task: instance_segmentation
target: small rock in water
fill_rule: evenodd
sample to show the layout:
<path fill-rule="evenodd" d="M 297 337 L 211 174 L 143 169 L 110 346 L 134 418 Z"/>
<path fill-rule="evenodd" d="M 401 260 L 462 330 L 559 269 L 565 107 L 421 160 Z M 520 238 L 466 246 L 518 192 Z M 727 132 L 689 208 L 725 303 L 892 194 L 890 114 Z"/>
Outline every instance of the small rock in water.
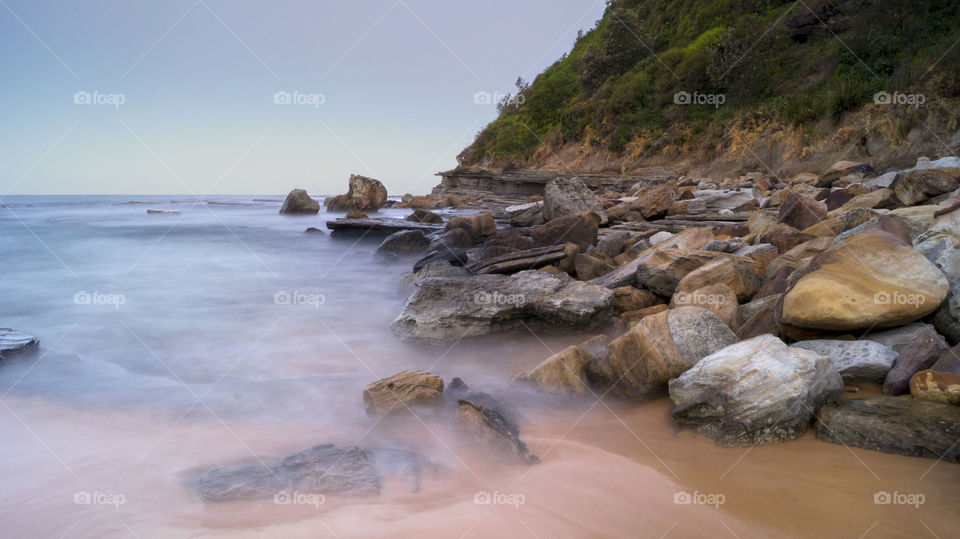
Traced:
<path fill-rule="evenodd" d="M 312 234 L 325 235 L 324 231 L 318 228 L 314 227 L 308 227 L 305 231 L 306 234 Z"/>
<path fill-rule="evenodd" d="M 456 424 L 475 442 L 479 445 L 480 452 L 494 460 L 515 464 L 533 465 L 539 463 L 540 459 L 528 450 L 526 445 L 519 437 L 519 429 L 502 415 L 495 410 L 478 405 L 466 400 L 460 400 L 458 410 L 456 414 Z"/>
<path fill-rule="evenodd" d="M 392 376 L 369 384 L 363 391 L 363 398 L 366 411 L 369 417 L 379 417 L 408 410 L 408 407 L 438 404 L 443 402 L 443 380 L 439 377 L 423 371 L 405 371 Z"/>
<path fill-rule="evenodd" d="M 306 190 L 302 189 L 294 189 L 288 195 L 284 201 L 279 213 L 282 214 L 318 214 L 320 206 L 318 202 L 310 197 Z"/>
<path fill-rule="evenodd" d="M 148 209 L 146 214 L 179 214 L 182 212 L 179 210 L 162 210 Z"/>
<path fill-rule="evenodd" d="M 39 342 L 37 338 L 31 335 L 17 331 L 11 328 L 0 328 L 0 360 L 19 354 L 30 352 L 36 349 Z"/>

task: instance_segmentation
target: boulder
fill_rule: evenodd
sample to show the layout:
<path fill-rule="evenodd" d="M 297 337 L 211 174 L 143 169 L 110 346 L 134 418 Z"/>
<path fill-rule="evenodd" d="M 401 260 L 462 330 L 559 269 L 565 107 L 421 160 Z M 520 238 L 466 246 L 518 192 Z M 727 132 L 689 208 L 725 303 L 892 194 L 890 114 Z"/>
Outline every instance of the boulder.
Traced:
<path fill-rule="evenodd" d="M 768 243 L 774 245 L 780 253 L 784 253 L 805 242 L 815 239 L 815 235 L 801 232 L 795 228 L 783 223 L 778 224 L 768 227 L 758 235 L 756 242 L 761 243 Z"/>
<path fill-rule="evenodd" d="M 643 318 L 671 310 L 669 306 L 665 304 L 659 304 L 647 308 L 631 311 L 622 312 L 620 319 L 620 325 L 624 328 L 628 330 L 635 327 Z"/>
<path fill-rule="evenodd" d="M 827 204 L 810 198 L 797 195 L 793 195 L 780 207 L 778 222 L 784 223 L 797 229 L 802 230 L 812 226 L 823 220 L 826 216 L 828 211 Z"/>
<path fill-rule="evenodd" d="M 39 341 L 36 337 L 10 328 L 0 328 L 0 360 L 6 359 L 14 356 L 35 351 L 38 347 Z"/>
<path fill-rule="evenodd" d="M 735 331 L 741 324 L 738 301 L 735 293 L 727 284 L 720 283 L 703 287 L 690 292 L 677 290 L 672 299 L 671 305 L 675 307 L 686 306 L 700 307 L 711 311 L 731 329 Z"/>
<path fill-rule="evenodd" d="M 443 224 L 443 220 L 441 216 L 425 209 L 416 209 L 414 212 L 405 218 L 406 221 L 423 223 L 434 224 Z"/>
<path fill-rule="evenodd" d="M 658 186 L 646 190 L 637 194 L 637 199 L 629 204 L 630 209 L 637 211 L 646 219 L 648 219 L 666 214 L 674 204 L 677 197 L 677 192 L 672 187 L 666 186 Z"/>
<path fill-rule="evenodd" d="M 583 395 L 590 392 L 585 371 L 587 364 L 593 360 L 593 356 L 578 346 L 571 346 L 551 356 L 531 370 L 517 375 L 513 380 L 530 383 L 545 392 L 557 395 Z"/>
<path fill-rule="evenodd" d="M 596 256 L 580 254 L 576 259 L 575 264 L 575 271 L 578 279 L 584 281 L 588 281 L 606 274 L 613 270 L 613 266 Z"/>
<path fill-rule="evenodd" d="M 946 341 L 940 336 L 932 325 L 920 322 L 916 322 L 901 327 L 879 332 L 872 332 L 865 336 L 864 339 L 881 343 L 898 352 L 912 342 L 917 336 L 925 334 L 938 341 L 942 349 L 948 349 Z"/>
<path fill-rule="evenodd" d="M 915 399 L 954 405 L 960 405 L 960 375 L 940 372 L 933 370 L 924 370 L 916 373 L 910 380 L 910 394 Z"/>
<path fill-rule="evenodd" d="M 581 250 L 585 250 L 590 246 L 596 243 L 600 217 L 594 212 L 584 212 L 578 214 L 557 218 L 534 228 L 532 232 L 533 238 L 537 246 L 562 245 L 569 242 L 577 244 Z"/>
<path fill-rule="evenodd" d="M 509 206 L 504 210 L 508 218 L 513 226 L 524 227 L 536 226 L 544 223 L 545 221 L 543 209 L 544 205 L 544 201 L 540 201 L 519 205 Z"/>
<path fill-rule="evenodd" d="M 606 288 L 577 281 L 564 274 L 554 274 L 533 270 L 509 275 L 490 274 L 471 277 L 435 278 L 422 280 L 406 302 L 402 314 L 392 323 L 392 329 L 400 338 L 433 341 L 445 341 L 528 327 L 545 329 L 574 330 L 588 329 L 606 322 L 612 314 L 613 292 Z"/>
<path fill-rule="evenodd" d="M 387 203 L 387 191 L 383 184 L 378 180 L 358 175 L 351 175 L 349 179 L 348 190 L 346 194 L 328 198 L 324 203 L 329 211 L 376 211 Z"/>
<path fill-rule="evenodd" d="M 823 440 L 843 445 L 903 455 L 939 459 L 953 463 L 960 463 L 960 444 L 956 443 L 960 436 L 960 406 L 927 402 L 904 397 L 873 397 L 861 399 L 848 399 L 821 408 L 818 415 L 817 436 Z"/>
<path fill-rule="evenodd" d="M 957 345 L 943 353 L 937 361 L 932 365 L 931 369 L 938 372 L 951 374 L 960 375 L 960 345 Z"/>
<path fill-rule="evenodd" d="M 489 459 L 510 464 L 531 465 L 539 463 L 539 458 L 528 450 L 526 445 L 519 437 L 519 428 L 496 410 L 461 398 L 455 418 L 456 426 L 477 445 L 478 452 Z"/>
<path fill-rule="evenodd" d="M 616 394 L 628 397 L 642 396 L 664 387 L 668 381 L 695 365 L 700 359 L 719 349 L 736 342 L 736 337 L 725 323 L 708 310 L 696 307 L 680 307 L 644 317 L 625 334 L 609 344 L 606 356 L 595 359 L 590 367 L 591 377 L 596 380 L 603 380 L 605 386 L 610 386 Z"/>
<path fill-rule="evenodd" d="M 839 212 L 843 212 L 858 209 L 888 209 L 898 206 L 899 204 L 894 192 L 890 189 L 879 189 L 868 193 L 856 196 L 838 209 L 832 211 Z M 834 214 L 831 211 L 828 215 Z"/>
<path fill-rule="evenodd" d="M 455 217 L 449 220 L 444 231 L 448 231 L 459 228 L 468 232 L 474 242 L 478 242 L 485 238 L 492 236 L 497 232 L 496 226 L 493 217 L 488 213 L 482 213 L 467 217 Z"/>
<path fill-rule="evenodd" d="M 443 382 L 441 378 L 432 374 L 422 371 L 404 371 L 388 378 L 382 379 L 372 383 L 365 387 L 363 391 L 363 399 L 366 411 L 368 416 L 374 418 L 407 411 L 414 407 L 434 405 L 442 403 L 443 399 Z"/>
<path fill-rule="evenodd" d="M 617 231 L 609 234 L 603 237 L 596 244 L 595 251 L 608 257 L 613 258 L 622 253 L 628 242 L 631 238 L 631 233 L 624 231 Z"/>
<path fill-rule="evenodd" d="M 306 190 L 302 189 L 293 189 L 287 196 L 283 203 L 279 212 L 281 214 L 318 214 L 320 206 L 318 202 L 309 196 Z"/>
<path fill-rule="evenodd" d="M 432 251 L 422 258 L 416 261 L 413 266 L 413 271 L 417 272 L 429 264 L 435 261 L 442 260 L 448 262 L 450 265 L 458 267 L 466 265 L 469 261 L 468 256 L 464 250 L 453 248 L 442 248 L 435 251 Z"/>
<path fill-rule="evenodd" d="M 695 250 L 700 249 L 715 239 L 714 234 L 707 228 L 689 228 L 675 235 L 668 233 L 650 249 L 645 251 L 630 262 L 625 263 L 608 274 L 591 281 L 591 283 L 610 288 L 616 288 L 635 283 L 639 267 L 647 262 L 654 253 L 666 249 L 675 248 Z M 654 235 L 651 240 L 658 236 Z"/>
<path fill-rule="evenodd" d="M 422 231 L 416 230 L 408 230 L 395 233 L 387 237 L 376 250 L 381 253 L 417 253 L 425 251 L 428 247 L 430 243 Z"/>
<path fill-rule="evenodd" d="M 744 188 L 742 189 L 712 189 L 698 190 L 693 192 L 693 198 L 703 200 L 706 206 L 707 212 L 718 212 L 722 210 L 730 210 L 759 199 L 759 191 L 752 188 Z"/>
<path fill-rule="evenodd" d="M 762 277 L 758 273 L 758 264 L 751 259 L 728 255 L 714 258 L 686 275 L 678 282 L 675 293 L 684 293 L 689 294 L 699 289 L 717 284 L 723 284 L 730 288 L 736 295 L 737 302 L 749 301 L 757 292 L 763 283 Z"/>
<path fill-rule="evenodd" d="M 832 186 L 835 181 L 841 178 L 852 174 L 856 175 L 860 178 L 871 178 L 877 175 L 876 171 L 868 164 L 864 163 L 849 161 L 840 161 L 831 166 L 825 173 L 821 175 L 816 184 L 817 187 L 825 188 Z"/>
<path fill-rule="evenodd" d="M 903 394 L 909 391 L 909 383 L 912 376 L 918 371 L 930 368 L 946 350 L 937 336 L 925 332 L 918 335 L 907 345 L 900 350 L 892 368 L 887 375 L 883 384 L 883 393 L 894 396 Z"/>
<path fill-rule="evenodd" d="M 639 289 L 632 286 L 626 286 L 613 289 L 613 307 L 615 311 L 620 313 L 639 310 L 654 306 L 663 302 L 658 296 L 647 290 Z"/>
<path fill-rule="evenodd" d="M 960 169 L 938 168 L 912 170 L 906 173 L 893 183 L 892 188 L 896 196 L 903 205 L 912 206 L 934 197 L 957 190 L 960 186 L 958 182 L 960 175 Z"/>
<path fill-rule="evenodd" d="M 546 221 L 550 221 L 558 218 L 570 216 L 584 212 L 593 212 L 599 217 L 601 224 L 606 224 L 606 216 L 602 202 L 582 181 L 576 178 L 557 178 L 546 185 L 543 196 L 543 214 Z"/>
<path fill-rule="evenodd" d="M 948 283 L 942 273 L 903 239 L 881 229 L 850 236 L 814 258 L 793 286 L 785 295 L 780 311 L 779 322 L 800 328 L 838 331 L 861 330 L 901 326 L 923 317 L 936 309 L 947 295 Z"/>
<path fill-rule="evenodd" d="M 840 340 L 809 340 L 796 343 L 791 347 L 813 351 L 828 358 L 832 361 L 845 382 L 849 384 L 864 382 L 882 383 L 886 377 L 898 355 L 894 350 L 882 344 L 867 340 L 846 341 Z"/>
<path fill-rule="evenodd" d="M 445 249 L 470 249 L 474 244 L 469 232 L 462 228 L 454 228 L 454 229 L 446 231 L 439 235 L 436 239 L 432 240 L 429 246 L 429 251 L 435 251 Z"/>
<path fill-rule="evenodd" d="M 478 275 L 495 273 L 500 274 L 508 274 L 526 270 L 543 268 L 555 263 L 562 262 L 568 255 L 565 246 L 558 245 L 538 248 L 521 251 L 510 252 L 496 257 L 488 258 L 470 264 L 465 268 L 473 274 Z"/>
<path fill-rule="evenodd" d="M 682 279 L 705 264 L 719 257 L 726 256 L 715 252 L 699 250 L 681 249 L 663 249 L 651 253 L 644 263 L 638 265 L 636 273 L 636 283 L 640 286 L 650 290 L 658 295 L 669 297 L 673 295 Z"/>
<path fill-rule="evenodd" d="M 818 409 L 825 404 L 843 398 L 843 381 L 832 362 L 827 358 L 811 351 L 788 347 L 779 339 L 771 335 L 763 335 L 722 349 L 704 358 L 669 384 L 670 397 L 676 405 L 672 413 L 677 426 L 690 426 L 724 446 L 760 445 L 788 441 L 802 436 L 812 422 Z"/>

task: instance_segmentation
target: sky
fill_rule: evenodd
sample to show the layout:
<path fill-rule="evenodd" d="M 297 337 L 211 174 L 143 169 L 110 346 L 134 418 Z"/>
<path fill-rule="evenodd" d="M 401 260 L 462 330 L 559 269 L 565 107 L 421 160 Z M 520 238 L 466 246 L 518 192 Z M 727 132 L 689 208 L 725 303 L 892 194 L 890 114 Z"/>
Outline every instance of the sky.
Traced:
<path fill-rule="evenodd" d="M 518 75 L 530 80 L 571 48 L 579 29 L 589 30 L 602 15 L 605 0 L 349 0 L 345 1 L 267 0 L 0 0 L 0 197 L 11 194 L 281 194 L 299 186 L 317 195 L 345 192 L 350 173 L 380 178 L 391 194 L 426 193 L 440 180 L 433 174 L 456 166 L 455 157 L 497 113 L 483 95 L 511 92 Z"/>

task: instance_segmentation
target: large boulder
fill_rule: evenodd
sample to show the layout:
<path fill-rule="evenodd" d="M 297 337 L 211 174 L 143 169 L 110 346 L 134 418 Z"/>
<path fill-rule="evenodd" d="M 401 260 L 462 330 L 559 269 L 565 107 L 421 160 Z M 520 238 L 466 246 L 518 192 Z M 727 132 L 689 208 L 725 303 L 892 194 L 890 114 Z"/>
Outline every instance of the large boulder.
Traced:
<path fill-rule="evenodd" d="M 395 233 L 387 237 L 380 245 L 377 250 L 380 253 L 417 253 L 425 251 L 428 247 L 430 243 L 422 231 L 418 230 L 407 230 Z"/>
<path fill-rule="evenodd" d="M 544 215 L 544 201 L 538 201 L 519 205 L 509 206 L 504 210 L 508 218 L 513 226 L 524 227 L 529 227 L 543 224 L 545 220 Z"/>
<path fill-rule="evenodd" d="M 957 180 L 960 176 L 960 169 L 952 168 L 932 168 L 928 169 L 919 169 L 906 172 L 893 183 L 892 188 L 897 198 L 905 205 L 910 206 L 918 204 L 928 199 L 957 190 L 960 185 Z"/>
<path fill-rule="evenodd" d="M 646 258 L 645 262 L 637 266 L 636 275 L 637 284 L 661 296 L 670 297 L 674 294 L 681 280 L 691 273 L 718 257 L 727 256 L 716 252 L 700 250 L 682 249 L 658 249 Z"/>
<path fill-rule="evenodd" d="M 637 199 L 628 204 L 629 209 L 639 212 L 646 220 L 657 216 L 666 214 L 674 204 L 677 197 L 676 190 L 668 186 L 658 186 L 644 190 L 637 195 Z"/>
<path fill-rule="evenodd" d="M 818 415 L 817 437 L 823 440 L 843 445 L 909 456 L 915 456 L 939 459 L 952 463 L 960 463 L 960 444 L 956 444 L 960 436 L 960 407 L 948 404 L 933 403 L 904 397 L 874 397 L 862 399 L 849 399 L 821 408 Z"/>
<path fill-rule="evenodd" d="M 524 325 L 546 329 L 588 329 L 606 322 L 612 314 L 613 292 L 606 288 L 577 281 L 566 275 L 530 270 L 511 275 L 491 274 L 470 277 L 432 278 L 421 281 L 406 302 L 402 314 L 391 324 L 394 331 L 400 338 L 433 341 L 444 341 L 483 335 L 493 332 L 524 329 Z"/>
<path fill-rule="evenodd" d="M 803 230 L 814 225 L 823 220 L 826 216 L 828 211 L 826 203 L 812 199 L 812 198 L 795 195 L 789 198 L 780 208 L 778 221 L 793 227 L 799 230 Z"/>
<path fill-rule="evenodd" d="M 582 395 L 590 392 L 585 369 L 589 362 L 593 360 L 593 356 L 578 346 L 571 346 L 551 356 L 531 370 L 517 375 L 513 380 L 529 383 L 548 393 L 559 395 Z"/>
<path fill-rule="evenodd" d="M 693 192 L 693 198 L 703 200 L 706 206 L 707 212 L 718 212 L 722 210 L 732 210 L 745 204 L 755 201 L 759 198 L 759 191 L 752 188 L 745 188 L 741 189 L 714 189 L 698 190 Z"/>
<path fill-rule="evenodd" d="M 306 190 L 302 189 L 293 189 L 287 196 L 283 203 L 279 212 L 281 214 L 318 214 L 320 206 L 318 202 L 309 196 Z"/>
<path fill-rule="evenodd" d="M 763 283 L 762 278 L 758 272 L 761 266 L 749 258 L 728 255 L 715 258 L 684 276 L 677 285 L 674 293 L 691 293 L 702 288 L 718 284 L 727 285 L 736 295 L 736 299 L 740 302 L 749 301 L 757 292 Z"/>
<path fill-rule="evenodd" d="M 902 237 L 884 230 L 882 224 L 886 218 L 882 218 L 876 229 L 848 237 L 814 258 L 802 275 L 785 295 L 781 306 L 779 321 L 784 324 L 806 329 L 845 331 L 896 327 L 920 319 L 938 308 L 948 293 L 948 282 L 942 273 Z"/>
<path fill-rule="evenodd" d="M 764 335 L 726 347 L 704 358 L 669 384 L 670 397 L 676 405 L 672 413 L 678 426 L 690 426 L 715 440 L 719 445 L 732 446 L 761 445 L 786 441 L 801 437 L 813 421 L 816 411 L 826 403 L 841 399 L 843 395 L 843 381 L 832 361 L 826 357 L 810 351 L 789 347 L 773 335 Z"/>
<path fill-rule="evenodd" d="M 882 383 L 899 355 L 894 350 L 880 343 L 867 340 L 846 341 L 840 340 L 809 340 L 796 343 L 791 347 L 799 348 L 812 351 L 831 359 L 845 383 L 873 382 Z"/>
<path fill-rule="evenodd" d="M 0 328 L 0 361 L 13 356 L 34 351 L 38 347 L 39 341 L 36 337 L 10 328 Z"/>
<path fill-rule="evenodd" d="M 532 236 L 537 246 L 562 245 L 569 242 L 578 245 L 582 251 L 597 242 L 598 228 L 602 221 L 596 212 L 590 211 L 553 219 L 548 222 L 533 229 Z"/>
<path fill-rule="evenodd" d="M 404 371 L 390 377 L 369 384 L 363 391 L 363 399 L 367 415 L 374 418 L 407 411 L 414 407 L 435 405 L 443 402 L 443 382 L 440 377 L 423 371 Z"/>
<path fill-rule="evenodd" d="M 726 324 L 710 311 L 699 307 L 680 307 L 644 317 L 625 334 L 609 344 L 606 354 L 595 359 L 589 367 L 590 377 L 601 385 L 610 386 L 616 394 L 629 397 L 642 396 L 664 387 L 668 381 L 686 371 L 704 357 L 737 341 L 736 337 Z"/>
<path fill-rule="evenodd" d="M 602 201 L 580 180 L 575 178 L 557 178 L 546 185 L 543 196 L 543 214 L 546 221 L 550 221 L 558 218 L 572 215 L 587 211 L 595 212 L 599 217 L 602 223 L 606 223 L 606 215 Z"/>
<path fill-rule="evenodd" d="M 351 175 L 349 179 L 349 186 L 346 194 L 328 198 L 324 203 L 329 211 L 376 211 L 387 203 L 387 191 L 383 184 L 378 180 L 358 175 Z"/>
<path fill-rule="evenodd" d="M 479 452 L 489 459 L 510 464 L 532 465 L 540 462 L 539 458 L 531 452 L 520 438 L 518 427 L 502 414 L 493 409 L 461 398 L 455 418 L 455 424 L 476 445 Z"/>

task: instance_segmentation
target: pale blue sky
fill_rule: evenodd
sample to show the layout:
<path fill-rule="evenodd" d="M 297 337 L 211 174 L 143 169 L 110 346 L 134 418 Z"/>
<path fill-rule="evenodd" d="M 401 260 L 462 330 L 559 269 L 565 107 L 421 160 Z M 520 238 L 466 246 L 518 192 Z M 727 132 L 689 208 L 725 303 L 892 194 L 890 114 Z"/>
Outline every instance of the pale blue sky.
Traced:
<path fill-rule="evenodd" d="M 97 193 L 279 193 L 302 186 L 317 194 L 342 192 L 351 172 L 382 178 L 392 194 L 427 192 L 437 181 L 433 173 L 456 166 L 455 157 L 496 114 L 494 106 L 474 104 L 475 92 L 510 92 L 518 74 L 530 80 L 572 47 L 578 29 L 590 29 L 603 12 L 604 0 L 366 0 L 330 1 L 172 0 L 168 1 L 106 0 L 60 1 L 0 0 L 0 194 Z M 324 95 L 323 105 L 278 105 L 273 102 L 276 91 Z M 82 90 L 109 102 L 111 94 L 122 95 L 123 104 L 75 104 L 75 94 Z"/>

